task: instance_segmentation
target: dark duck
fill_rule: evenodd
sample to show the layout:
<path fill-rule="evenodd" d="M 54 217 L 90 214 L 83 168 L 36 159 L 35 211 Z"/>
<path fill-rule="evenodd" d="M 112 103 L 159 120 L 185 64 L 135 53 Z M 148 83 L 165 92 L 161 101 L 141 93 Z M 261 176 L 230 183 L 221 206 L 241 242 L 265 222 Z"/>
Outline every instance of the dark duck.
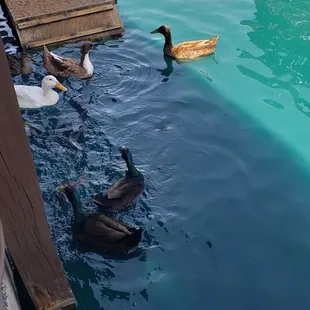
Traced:
<path fill-rule="evenodd" d="M 6 54 L 7 59 L 11 73 L 11 75 L 16 75 L 21 74 L 28 75 L 32 73 L 32 68 L 30 65 L 30 61 L 33 61 L 32 57 L 28 54 L 24 52 L 19 55 L 15 54 L 14 55 L 10 54 Z"/>
<path fill-rule="evenodd" d="M 96 194 L 91 197 L 98 207 L 106 208 L 106 211 L 110 211 L 117 212 L 127 207 L 132 204 L 137 197 L 143 192 L 145 186 L 143 174 L 136 168 L 133 162 L 132 154 L 127 147 L 123 146 L 120 150 L 123 160 L 126 162 L 128 171 L 126 171 L 125 176 L 120 179 L 115 183 L 105 192 Z"/>
<path fill-rule="evenodd" d="M 86 215 L 83 210 L 79 195 L 75 187 L 69 184 L 64 184 L 59 187 L 59 190 L 65 193 L 74 210 L 74 214 L 72 224 L 72 231 L 74 240 L 78 242 L 79 244 L 92 251 L 97 252 L 118 253 L 116 254 L 125 253 L 137 247 L 140 241 L 141 241 L 143 230 L 142 228 L 136 229 L 126 224 L 102 214 L 90 214 Z"/>

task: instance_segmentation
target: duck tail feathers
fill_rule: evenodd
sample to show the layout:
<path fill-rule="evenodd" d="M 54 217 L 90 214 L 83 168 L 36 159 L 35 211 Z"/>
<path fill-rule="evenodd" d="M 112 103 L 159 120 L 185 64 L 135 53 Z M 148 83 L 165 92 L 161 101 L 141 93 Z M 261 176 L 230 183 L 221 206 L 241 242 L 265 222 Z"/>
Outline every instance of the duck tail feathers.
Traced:
<path fill-rule="evenodd" d="M 133 229 L 131 235 L 128 235 L 123 238 L 123 241 L 128 245 L 133 246 L 137 246 L 141 240 L 143 231 L 145 231 L 141 228 L 137 229 Z"/>

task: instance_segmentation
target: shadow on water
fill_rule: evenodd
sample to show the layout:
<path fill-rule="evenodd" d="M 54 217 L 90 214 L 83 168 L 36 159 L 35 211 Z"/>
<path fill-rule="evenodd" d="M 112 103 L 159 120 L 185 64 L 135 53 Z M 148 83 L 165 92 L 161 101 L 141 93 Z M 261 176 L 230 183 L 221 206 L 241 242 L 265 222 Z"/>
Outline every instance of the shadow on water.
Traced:
<path fill-rule="evenodd" d="M 309 56 L 308 51 L 310 47 L 309 34 L 309 29 L 310 7 L 308 2 L 299 0 L 293 1 L 269 0 L 265 1 L 255 0 L 256 10 L 254 20 L 245 20 L 240 23 L 253 29 L 247 34 L 252 42 L 264 52 L 258 56 L 244 50 L 241 51 L 240 58 L 259 61 L 271 71 L 273 75 L 268 77 L 257 72 L 242 65 L 236 65 L 242 74 L 263 84 L 275 90 L 283 89 L 289 91 L 294 100 L 297 109 L 306 116 L 310 117 L 310 103 L 299 93 L 304 89 L 305 95 L 310 84 L 309 64 Z M 268 104 L 278 109 L 284 109 L 285 102 L 279 98 L 279 101 L 265 99 L 264 101 Z"/>

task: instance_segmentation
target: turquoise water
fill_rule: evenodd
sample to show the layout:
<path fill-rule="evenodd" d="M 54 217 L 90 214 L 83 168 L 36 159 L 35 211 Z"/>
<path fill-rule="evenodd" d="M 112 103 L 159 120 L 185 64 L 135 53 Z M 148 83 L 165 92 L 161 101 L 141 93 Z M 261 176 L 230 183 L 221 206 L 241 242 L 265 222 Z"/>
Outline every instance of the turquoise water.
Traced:
<path fill-rule="evenodd" d="M 223 1 L 211 3 L 195 0 L 191 2 L 175 1 L 144 2 L 137 0 L 118 3 L 127 32 L 122 39 L 97 43 L 92 55 L 96 71 L 94 77 L 84 82 L 73 78 L 61 80 L 68 89 L 56 106 L 22 113 L 23 118 L 43 128 L 43 133 L 29 137 L 52 235 L 78 302 L 78 309 L 197 309 L 259 309 L 304 310 L 310 307 L 310 299 L 307 289 L 310 284 L 310 241 L 308 150 L 306 142 L 308 96 L 304 89 L 307 84 L 306 32 L 303 20 L 307 20 L 307 5 L 297 1 L 279 2 Z M 65 198 L 55 190 L 62 180 L 85 178 L 79 189 L 87 211 L 97 210 L 89 200 L 89 195 L 106 187 L 123 174 L 125 168 L 117 150 L 117 146 L 126 144 L 132 149 L 134 160 L 146 177 L 146 191 L 137 204 L 117 217 L 127 222 L 145 227 L 146 231 L 139 249 L 129 257 L 103 257 L 90 253 L 81 253 L 71 243 L 70 221 L 73 212 Z M 216 54 L 205 59 L 181 65 L 163 58 L 161 50 L 163 41 L 160 36 L 150 36 L 149 32 L 163 23 L 170 24 L 175 41 L 210 36 L 218 32 L 221 36 Z M 38 84 L 44 74 L 41 65 L 42 53 L 36 51 L 34 73 L 29 77 L 14 77 L 15 83 Z M 61 54 L 78 58 L 79 46 L 67 45 L 55 51 Z M 13 40 L 9 34 L 6 42 Z"/>

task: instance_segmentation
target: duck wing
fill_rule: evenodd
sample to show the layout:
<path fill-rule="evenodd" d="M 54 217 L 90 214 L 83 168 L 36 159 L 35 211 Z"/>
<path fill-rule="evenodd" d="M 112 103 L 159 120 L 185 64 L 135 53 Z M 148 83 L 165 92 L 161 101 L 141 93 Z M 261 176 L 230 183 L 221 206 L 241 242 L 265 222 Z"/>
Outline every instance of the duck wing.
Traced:
<path fill-rule="evenodd" d="M 7 60 L 9 64 L 9 69 L 10 67 L 11 74 L 15 75 L 20 73 L 22 67 L 22 63 L 20 58 L 15 55 L 7 54 L 6 53 Z"/>
<path fill-rule="evenodd" d="M 44 98 L 42 88 L 37 86 L 16 85 L 14 85 L 14 87 L 19 106 L 21 108 L 37 108 L 44 105 L 44 101 L 46 99 Z"/>
<path fill-rule="evenodd" d="M 120 179 L 114 184 L 104 193 L 100 193 L 92 196 L 92 200 L 100 207 L 105 207 L 114 211 L 118 211 L 126 207 L 132 203 L 142 192 L 144 188 L 144 179 L 142 174 L 135 177 L 126 176 Z"/>
<path fill-rule="evenodd" d="M 123 177 L 114 184 L 109 188 L 106 194 L 108 199 L 119 199 L 123 197 L 125 195 L 132 190 L 134 184 L 132 182 L 128 182 L 126 178 L 127 177 Z"/>
<path fill-rule="evenodd" d="M 214 37 L 206 40 L 194 40 L 180 43 L 174 46 L 173 45 L 172 51 L 174 55 L 178 58 L 190 59 L 211 54 L 215 51 L 219 37 L 218 35 Z"/>
<path fill-rule="evenodd" d="M 102 214 L 95 214 L 89 216 L 86 220 L 83 226 L 83 231 L 87 234 L 97 238 L 104 242 L 116 242 L 122 239 L 126 236 L 133 234 L 128 230 L 129 226 L 125 225 L 122 223 L 106 216 Z"/>
<path fill-rule="evenodd" d="M 61 76 L 78 75 L 82 72 L 86 71 L 80 64 L 77 60 L 70 58 L 59 56 L 49 51 L 45 45 L 44 47 L 44 65 L 45 69 L 49 72 L 49 74 Z"/>

